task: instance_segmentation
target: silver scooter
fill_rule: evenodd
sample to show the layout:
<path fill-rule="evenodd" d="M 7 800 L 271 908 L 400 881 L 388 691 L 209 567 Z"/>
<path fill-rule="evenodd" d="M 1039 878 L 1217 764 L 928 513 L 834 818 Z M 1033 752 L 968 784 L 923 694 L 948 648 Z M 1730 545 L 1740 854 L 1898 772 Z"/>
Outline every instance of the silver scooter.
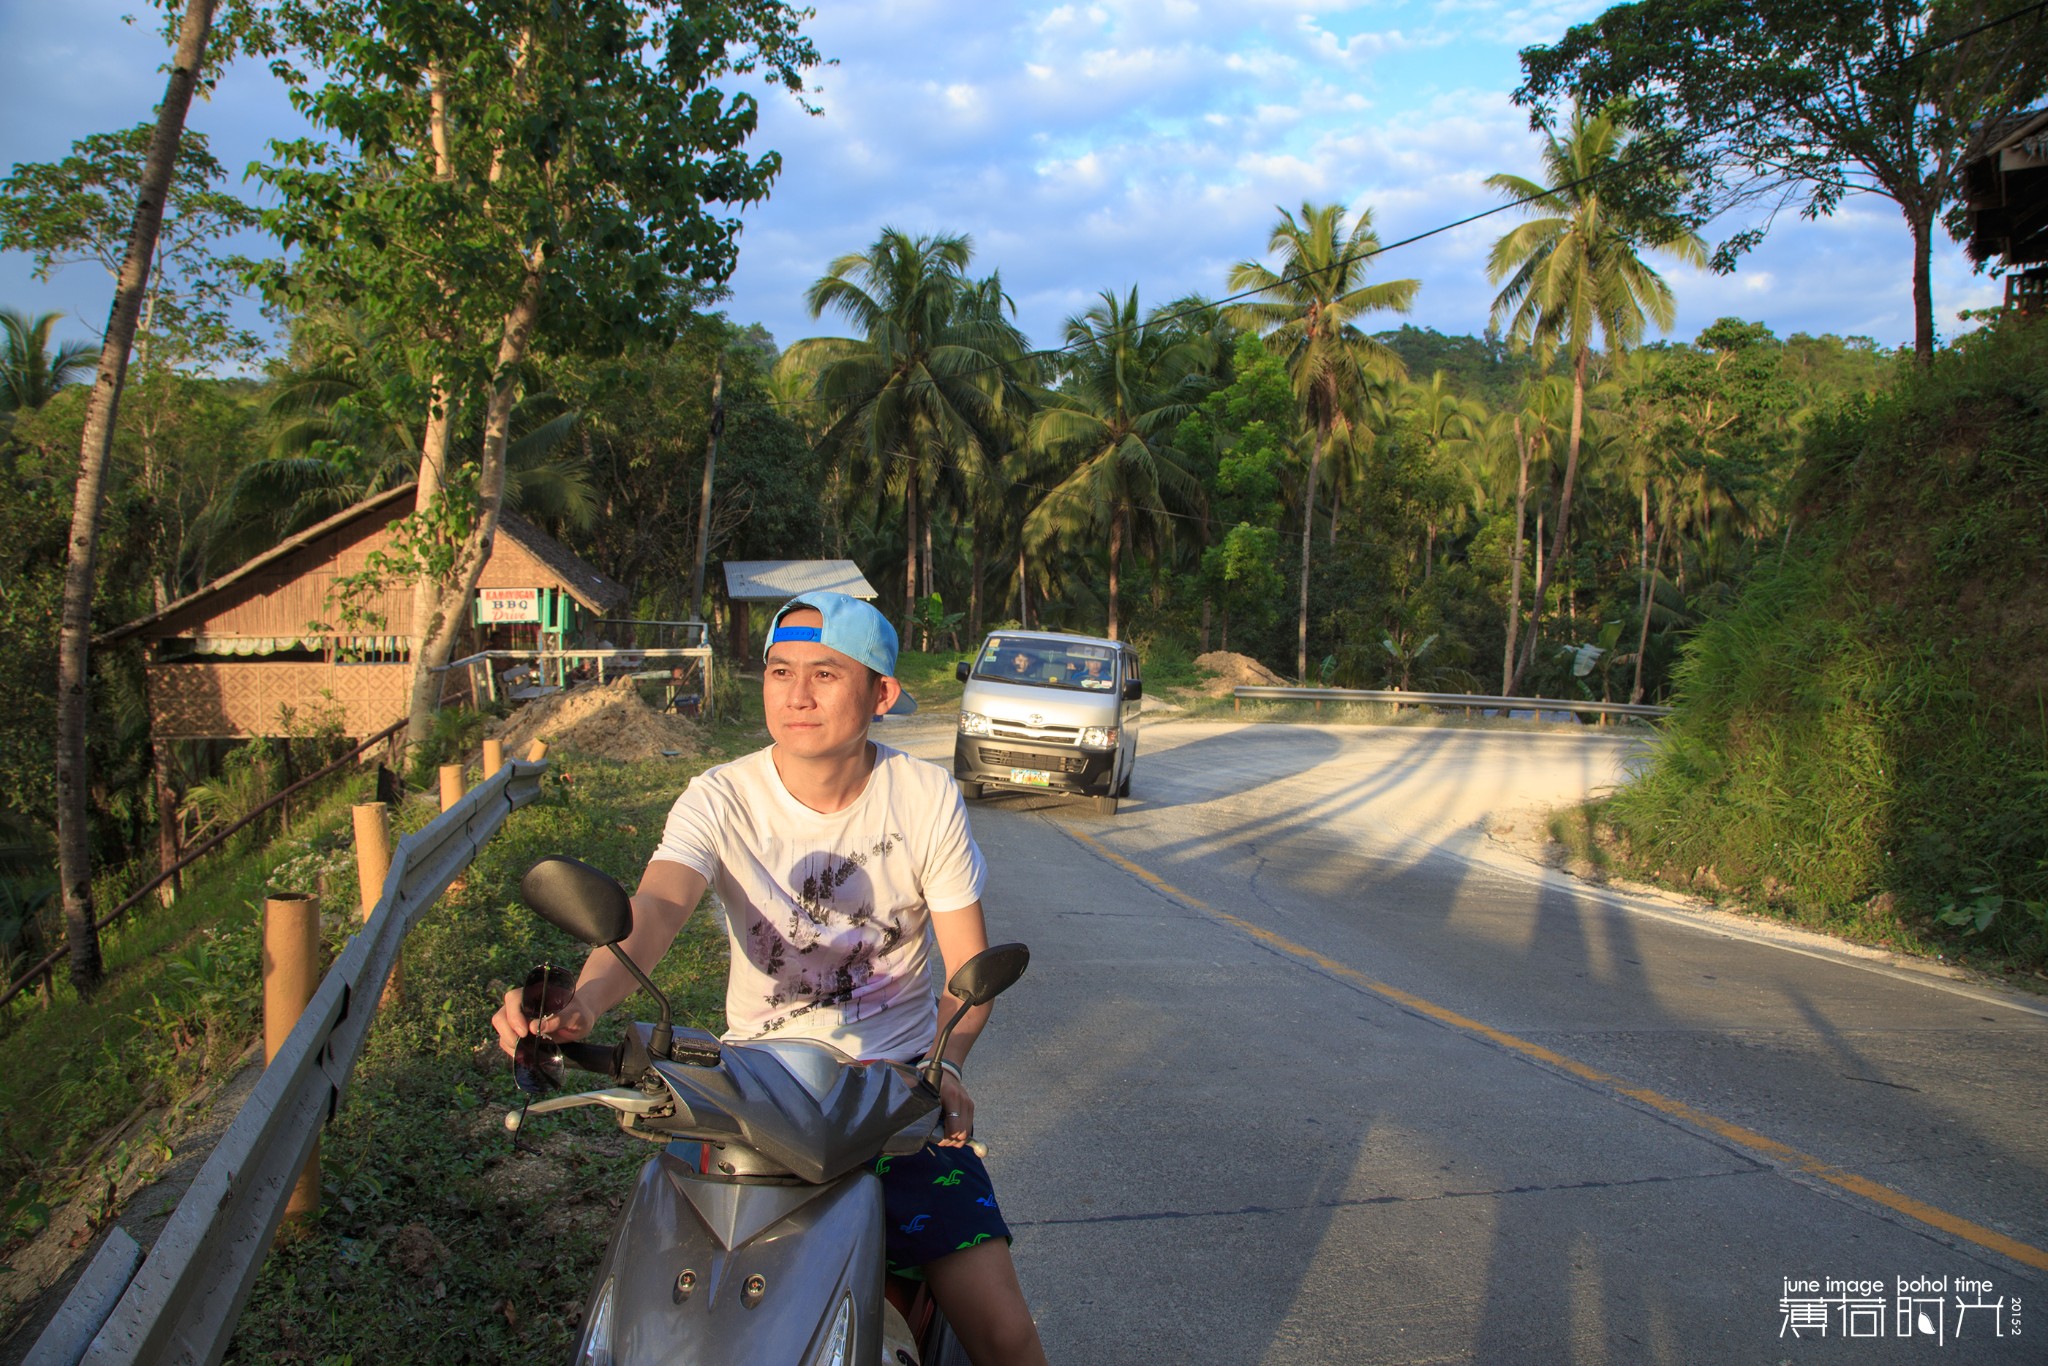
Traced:
<path fill-rule="evenodd" d="M 547 858 L 522 879 L 522 897 L 542 918 L 588 945 L 610 947 L 659 1007 L 659 1023 L 635 1025 L 621 1044 L 524 1042 L 514 1064 L 529 1092 L 561 1078 L 563 1065 L 611 1076 L 614 1087 L 529 1101 L 525 1116 L 596 1104 L 613 1109 L 624 1132 L 665 1146 L 644 1167 L 615 1228 L 586 1307 L 575 1366 L 692 1362 L 742 1366 L 966 1366 L 966 1356 L 927 1296 L 896 1309 L 885 1296 L 884 1193 L 868 1165 L 881 1154 L 912 1154 L 939 1136 L 939 1057 L 964 1008 L 942 1027 L 926 1064 L 858 1063 L 825 1044 L 800 1039 L 725 1044 L 705 1031 L 673 1027 L 669 1004 L 619 946 L 633 925 L 629 893 L 607 874 L 573 859 Z M 1015 984 L 1029 962 L 1027 947 L 994 945 L 960 966 L 947 989 L 971 1009 Z M 509 1113 L 506 1125 L 516 1136 L 524 1116 Z"/>

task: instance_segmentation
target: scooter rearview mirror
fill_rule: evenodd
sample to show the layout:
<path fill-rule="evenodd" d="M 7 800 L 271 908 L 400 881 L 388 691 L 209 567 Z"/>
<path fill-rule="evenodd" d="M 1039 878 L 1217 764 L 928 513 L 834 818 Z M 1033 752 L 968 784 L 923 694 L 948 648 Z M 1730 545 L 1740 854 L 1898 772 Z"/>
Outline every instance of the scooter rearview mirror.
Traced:
<path fill-rule="evenodd" d="M 521 881 L 521 898 L 547 922 L 580 941 L 593 946 L 616 943 L 626 938 L 632 930 L 632 911 L 629 894 L 617 881 L 598 869 L 575 859 L 552 855 L 531 866 Z"/>
<path fill-rule="evenodd" d="M 1020 943 L 990 946 L 963 964 L 948 981 L 948 992 L 971 1008 L 992 1000 L 1019 980 L 1027 968 L 1030 956 L 1028 947 Z"/>
<path fill-rule="evenodd" d="M 935 1093 L 940 1089 L 942 1071 L 939 1060 L 952 1033 L 970 1009 L 987 1003 L 1016 983 L 1024 973 L 1030 958 L 1028 947 L 1020 942 L 989 947 L 972 957 L 953 974 L 947 985 L 948 992 L 963 1004 L 942 1027 L 931 1050 L 922 1074 L 926 1085 Z"/>

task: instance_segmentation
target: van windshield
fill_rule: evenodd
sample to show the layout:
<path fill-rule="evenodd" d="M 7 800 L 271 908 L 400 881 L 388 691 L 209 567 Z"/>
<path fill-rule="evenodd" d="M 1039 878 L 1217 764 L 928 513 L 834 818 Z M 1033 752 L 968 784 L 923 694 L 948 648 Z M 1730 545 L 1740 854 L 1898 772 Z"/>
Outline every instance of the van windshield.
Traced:
<path fill-rule="evenodd" d="M 1033 638 L 991 636 L 986 642 L 973 672 L 975 678 L 1012 683 L 1100 692 L 1113 691 L 1117 684 L 1116 652 L 1111 647 Z"/>

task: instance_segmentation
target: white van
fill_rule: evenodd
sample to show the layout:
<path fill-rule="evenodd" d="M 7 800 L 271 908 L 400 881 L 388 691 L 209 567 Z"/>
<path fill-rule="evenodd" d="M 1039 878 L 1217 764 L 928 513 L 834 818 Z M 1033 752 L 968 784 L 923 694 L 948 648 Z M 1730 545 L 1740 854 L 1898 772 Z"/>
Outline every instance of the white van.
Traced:
<path fill-rule="evenodd" d="M 1119 798 L 1128 795 L 1135 762 L 1141 683 L 1138 655 L 1129 645 L 1101 638 L 1022 630 L 990 634 L 973 663 L 961 662 L 955 672 L 964 683 L 953 769 L 965 797 L 976 799 L 989 787 L 1063 792 L 1091 797 L 1098 814 L 1115 814 Z"/>

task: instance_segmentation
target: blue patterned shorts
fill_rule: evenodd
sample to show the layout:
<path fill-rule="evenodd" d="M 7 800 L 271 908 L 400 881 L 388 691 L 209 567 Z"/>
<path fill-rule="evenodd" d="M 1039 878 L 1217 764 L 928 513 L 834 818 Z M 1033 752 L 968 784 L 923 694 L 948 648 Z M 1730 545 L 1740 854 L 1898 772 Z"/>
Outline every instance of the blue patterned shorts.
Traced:
<path fill-rule="evenodd" d="M 884 1187 L 888 1272 L 921 1280 L 919 1267 L 957 1251 L 964 1250 L 996 1237 L 1012 1239 L 994 1196 L 992 1181 L 980 1157 L 971 1148 L 928 1145 L 915 1154 L 880 1157 L 871 1165 Z"/>

